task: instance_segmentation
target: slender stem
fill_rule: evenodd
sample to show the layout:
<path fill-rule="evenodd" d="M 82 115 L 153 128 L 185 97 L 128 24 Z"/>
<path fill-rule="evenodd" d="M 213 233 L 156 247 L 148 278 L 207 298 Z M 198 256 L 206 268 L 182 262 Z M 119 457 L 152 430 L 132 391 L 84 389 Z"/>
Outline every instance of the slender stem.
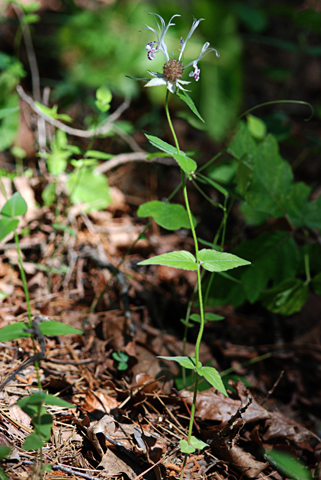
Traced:
<path fill-rule="evenodd" d="M 182 185 L 185 204 L 189 220 L 191 230 L 194 242 L 196 262 L 198 266 L 197 273 L 197 287 L 199 299 L 200 319 L 200 326 L 195 346 L 195 382 L 193 400 L 191 410 L 188 434 L 188 443 L 190 444 L 196 408 L 196 401 L 198 389 L 199 377 L 197 369 L 201 367 L 199 356 L 200 346 L 204 329 L 205 320 L 201 280 L 201 267 L 199 257 L 199 247 L 189 202 L 186 184 L 186 176 L 182 169 L 181 170 Z M 180 153 L 179 145 L 176 134 L 171 121 L 168 106 L 169 91 L 167 89 L 165 103 L 165 110 L 169 126 L 171 130 L 178 153 Z M 183 477 L 184 470 L 186 463 L 186 453 L 182 470 L 181 477 Z"/>
<path fill-rule="evenodd" d="M 17 250 L 18 256 L 18 260 L 20 273 L 23 285 L 26 300 L 28 317 L 29 323 L 29 327 L 32 328 L 32 319 L 30 303 L 29 291 L 28 289 L 27 282 L 25 274 L 23 267 L 23 262 L 22 257 L 19 240 L 16 230 L 14 233 L 14 238 Z"/>

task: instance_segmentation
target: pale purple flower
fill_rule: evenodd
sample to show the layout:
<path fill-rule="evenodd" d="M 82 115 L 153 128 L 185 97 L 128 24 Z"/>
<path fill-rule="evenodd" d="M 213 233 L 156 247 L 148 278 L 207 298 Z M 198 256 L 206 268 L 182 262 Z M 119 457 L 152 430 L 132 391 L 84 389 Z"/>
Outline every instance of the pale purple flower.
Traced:
<path fill-rule="evenodd" d="M 164 19 L 159 14 L 149 13 L 159 18 L 161 24 L 156 20 L 158 31 L 150 26 L 146 25 L 146 29 L 152 31 L 156 36 L 156 40 L 151 41 L 144 47 L 147 52 L 147 58 L 151 61 L 155 59 L 156 54 L 160 51 L 164 54 L 165 62 L 162 73 L 148 71 L 154 78 L 149 81 L 145 86 L 149 87 L 153 86 L 166 85 L 168 89 L 173 93 L 175 93 L 177 89 L 186 90 L 183 86 L 188 84 L 191 82 L 180 80 L 186 67 L 192 66 L 194 70 L 189 73 L 189 76 L 198 81 L 200 76 L 200 70 L 198 66 L 199 60 L 207 53 L 214 51 L 219 58 L 219 54 L 216 49 L 210 47 L 209 41 L 204 44 L 198 57 L 193 61 L 183 66 L 182 57 L 188 41 L 203 18 L 198 20 L 194 19 L 190 30 L 185 40 L 181 37 L 180 42 L 180 52 L 177 59 L 174 58 L 170 59 L 165 41 L 165 36 L 170 26 L 176 26 L 172 21 L 174 17 L 179 17 L 180 15 L 173 15 L 166 26 Z"/>

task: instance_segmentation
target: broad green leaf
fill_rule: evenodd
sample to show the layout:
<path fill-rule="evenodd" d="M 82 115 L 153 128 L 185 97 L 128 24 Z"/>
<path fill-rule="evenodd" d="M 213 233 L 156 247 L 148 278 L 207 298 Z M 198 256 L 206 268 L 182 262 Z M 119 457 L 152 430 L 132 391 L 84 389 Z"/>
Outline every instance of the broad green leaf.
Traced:
<path fill-rule="evenodd" d="M 180 449 L 182 453 L 189 454 L 194 453 L 196 449 L 191 445 L 190 446 L 186 440 L 180 440 L 179 445 L 180 443 Z"/>
<path fill-rule="evenodd" d="M 83 203 L 85 211 L 105 209 L 111 202 L 111 197 L 109 191 L 108 181 L 106 176 L 102 174 L 96 174 L 93 168 L 86 168 L 80 171 L 76 170 L 70 174 L 67 183 L 68 188 L 71 193 L 70 197 L 74 204 Z"/>
<path fill-rule="evenodd" d="M 264 306 L 275 313 L 288 316 L 300 311 L 306 302 L 308 297 L 309 291 L 308 285 L 299 279 L 293 279 L 289 280 L 285 280 L 276 286 L 262 293 L 260 298 Z"/>
<path fill-rule="evenodd" d="M 208 249 L 202 249 L 199 253 L 199 257 L 202 267 L 207 270 L 213 272 L 220 272 L 225 271 L 242 266 L 249 265 L 251 262 L 240 258 L 235 255 L 214 250 Z"/>
<path fill-rule="evenodd" d="M 305 466 L 301 461 L 285 452 L 279 451 L 273 449 L 265 454 L 265 456 L 270 463 L 285 475 L 285 476 L 295 480 L 312 480 L 312 474 Z"/>
<path fill-rule="evenodd" d="M 182 170 L 188 175 L 189 175 L 194 172 L 197 168 L 197 164 L 194 160 L 183 154 L 174 153 L 173 156 L 174 158 L 177 162 Z"/>
<path fill-rule="evenodd" d="M 195 257 L 190 252 L 182 250 L 183 251 L 177 251 L 171 252 L 156 256 L 138 263 L 138 265 L 163 265 L 176 268 L 193 271 L 197 270 L 198 268 Z"/>
<path fill-rule="evenodd" d="M 191 436 L 190 443 L 194 448 L 201 450 L 208 446 L 208 444 L 198 439 L 194 436 Z"/>
<path fill-rule="evenodd" d="M 144 133 L 149 142 L 155 147 L 166 153 L 167 153 L 171 156 L 178 153 L 176 148 L 173 146 L 155 136 L 148 134 L 145 131 Z M 180 152 L 180 154 L 184 156 L 184 152 Z"/>
<path fill-rule="evenodd" d="M 0 218 L 0 241 L 16 229 L 19 223 L 19 220 L 13 219 L 9 217 L 2 217 L 4 218 Z"/>
<path fill-rule="evenodd" d="M 30 337 L 30 333 L 23 331 L 28 328 L 28 325 L 23 322 L 17 322 L 15 323 L 7 326 L 0 329 L 0 336 L 1 342 L 12 341 L 10 340 L 26 337 Z"/>
<path fill-rule="evenodd" d="M 176 93 L 177 96 L 186 103 L 193 113 L 204 123 L 204 120 L 199 113 L 193 101 L 189 95 L 184 91 L 179 91 L 179 89 Z"/>
<path fill-rule="evenodd" d="M 314 229 L 321 230 L 321 196 L 319 196 L 316 201 L 310 202 L 309 202 L 306 209 L 306 213 L 304 217 L 304 225 L 312 229 Z"/>
<path fill-rule="evenodd" d="M 221 377 L 219 373 L 215 368 L 206 366 L 203 366 L 196 369 L 197 372 L 200 376 L 205 378 L 210 385 L 211 385 L 226 396 L 228 396 Z"/>
<path fill-rule="evenodd" d="M 159 201 L 152 201 L 143 204 L 138 208 L 137 215 L 141 217 L 146 217 L 151 216 L 155 220 L 157 224 L 166 229 L 171 230 L 176 230 L 182 228 L 190 228 L 190 225 L 186 209 L 182 205 L 178 204 L 169 204 Z M 197 224 L 194 218 L 194 226 Z"/>
<path fill-rule="evenodd" d="M 25 201 L 19 192 L 17 192 L 12 195 L 10 199 L 6 202 L 1 211 L 1 215 L 5 215 L 5 216 L 13 218 L 15 217 L 24 215 L 27 211 L 27 205 Z"/>
<path fill-rule="evenodd" d="M 54 336 L 65 335 L 76 334 L 81 335 L 83 332 L 80 330 L 70 326 L 58 321 L 45 321 L 40 323 L 39 328 L 43 335 L 48 336 Z"/>
<path fill-rule="evenodd" d="M 289 201 L 288 197 L 293 181 L 293 174 L 290 165 L 280 157 L 277 143 L 275 139 L 272 135 L 268 135 L 262 143 L 258 145 L 255 157 L 254 166 L 254 170 L 251 184 L 246 193 L 246 201 L 249 206 L 261 212 L 267 213 L 274 218 L 282 217 L 286 214 L 289 208 Z"/>
<path fill-rule="evenodd" d="M 195 359 L 191 357 L 181 356 L 173 356 L 175 357 L 167 356 L 159 356 L 158 358 L 164 359 L 165 360 L 174 361 L 178 363 L 183 367 L 187 369 L 195 369 Z"/>
<path fill-rule="evenodd" d="M 210 312 L 205 312 L 205 322 L 210 321 L 219 321 L 224 319 L 224 317 Z M 199 323 L 200 323 L 201 319 L 199 314 L 191 314 L 189 318 L 193 321 Z"/>
<path fill-rule="evenodd" d="M 96 92 L 96 98 L 101 101 L 105 103 L 110 103 L 112 99 L 112 94 L 109 88 L 105 86 L 102 86 L 98 88 Z"/>
<path fill-rule="evenodd" d="M 43 439 L 42 438 L 39 434 L 33 433 L 27 437 L 26 438 L 22 447 L 23 449 L 27 451 L 36 450 L 40 450 L 44 445 Z"/>
<path fill-rule="evenodd" d="M 44 413 L 33 418 L 34 432 L 36 434 L 40 435 L 41 437 L 44 441 L 48 441 L 50 439 L 51 431 L 53 423 L 53 418 L 50 414 Z"/>
<path fill-rule="evenodd" d="M 251 155 L 255 156 L 257 148 L 256 144 L 252 136 L 249 131 L 244 122 L 239 122 L 236 133 L 233 138 L 228 147 L 227 151 L 236 159 L 240 160 L 246 155 Z"/>
<path fill-rule="evenodd" d="M 247 114 L 247 124 L 249 131 L 254 138 L 258 140 L 262 140 L 265 137 L 267 130 L 265 123 L 259 118 L 253 115 L 249 114 L 248 116 Z"/>

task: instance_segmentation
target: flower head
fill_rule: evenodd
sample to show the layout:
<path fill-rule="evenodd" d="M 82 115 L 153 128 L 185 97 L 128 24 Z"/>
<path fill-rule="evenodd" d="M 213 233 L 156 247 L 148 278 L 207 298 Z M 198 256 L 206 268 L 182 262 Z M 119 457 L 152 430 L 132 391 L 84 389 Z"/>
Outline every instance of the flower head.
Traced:
<path fill-rule="evenodd" d="M 186 90 L 183 86 L 191 82 L 180 80 L 186 67 L 192 66 L 194 70 L 189 73 L 189 76 L 198 81 L 200 76 L 200 70 L 198 66 L 199 60 L 207 53 L 214 51 L 219 58 L 219 53 L 213 48 L 209 48 L 210 44 L 205 42 L 198 57 L 193 61 L 184 66 L 182 58 L 187 43 L 190 38 L 199 24 L 203 20 L 202 18 L 198 20 L 194 19 L 190 30 L 185 40 L 181 37 L 180 42 L 180 52 L 178 58 L 169 58 L 167 47 L 164 40 L 169 27 L 176 25 L 172 22 L 172 19 L 181 15 L 173 15 L 167 25 L 162 17 L 158 14 L 150 13 L 159 19 L 160 23 L 156 20 L 158 31 L 155 29 L 147 25 L 145 29 L 152 31 L 156 36 L 156 40 L 151 41 L 144 47 L 147 52 L 147 58 L 151 61 L 155 59 L 156 55 L 160 50 L 163 54 L 165 59 L 165 63 L 163 67 L 163 73 L 154 72 L 148 71 L 154 78 L 149 81 L 145 86 L 153 86 L 166 85 L 168 89 L 173 93 L 175 93 L 177 89 Z"/>

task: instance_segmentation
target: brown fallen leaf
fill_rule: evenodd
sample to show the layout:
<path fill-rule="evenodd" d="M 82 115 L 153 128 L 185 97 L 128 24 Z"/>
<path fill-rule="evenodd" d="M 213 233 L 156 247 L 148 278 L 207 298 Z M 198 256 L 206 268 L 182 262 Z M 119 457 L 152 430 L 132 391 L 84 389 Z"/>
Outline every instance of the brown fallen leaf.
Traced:
<path fill-rule="evenodd" d="M 109 414 L 111 410 L 116 409 L 118 406 L 119 402 L 113 397 L 106 395 L 101 392 L 93 392 L 89 390 L 86 393 L 85 402 L 82 407 L 84 411 L 91 412 L 97 410 L 102 411 Z"/>

